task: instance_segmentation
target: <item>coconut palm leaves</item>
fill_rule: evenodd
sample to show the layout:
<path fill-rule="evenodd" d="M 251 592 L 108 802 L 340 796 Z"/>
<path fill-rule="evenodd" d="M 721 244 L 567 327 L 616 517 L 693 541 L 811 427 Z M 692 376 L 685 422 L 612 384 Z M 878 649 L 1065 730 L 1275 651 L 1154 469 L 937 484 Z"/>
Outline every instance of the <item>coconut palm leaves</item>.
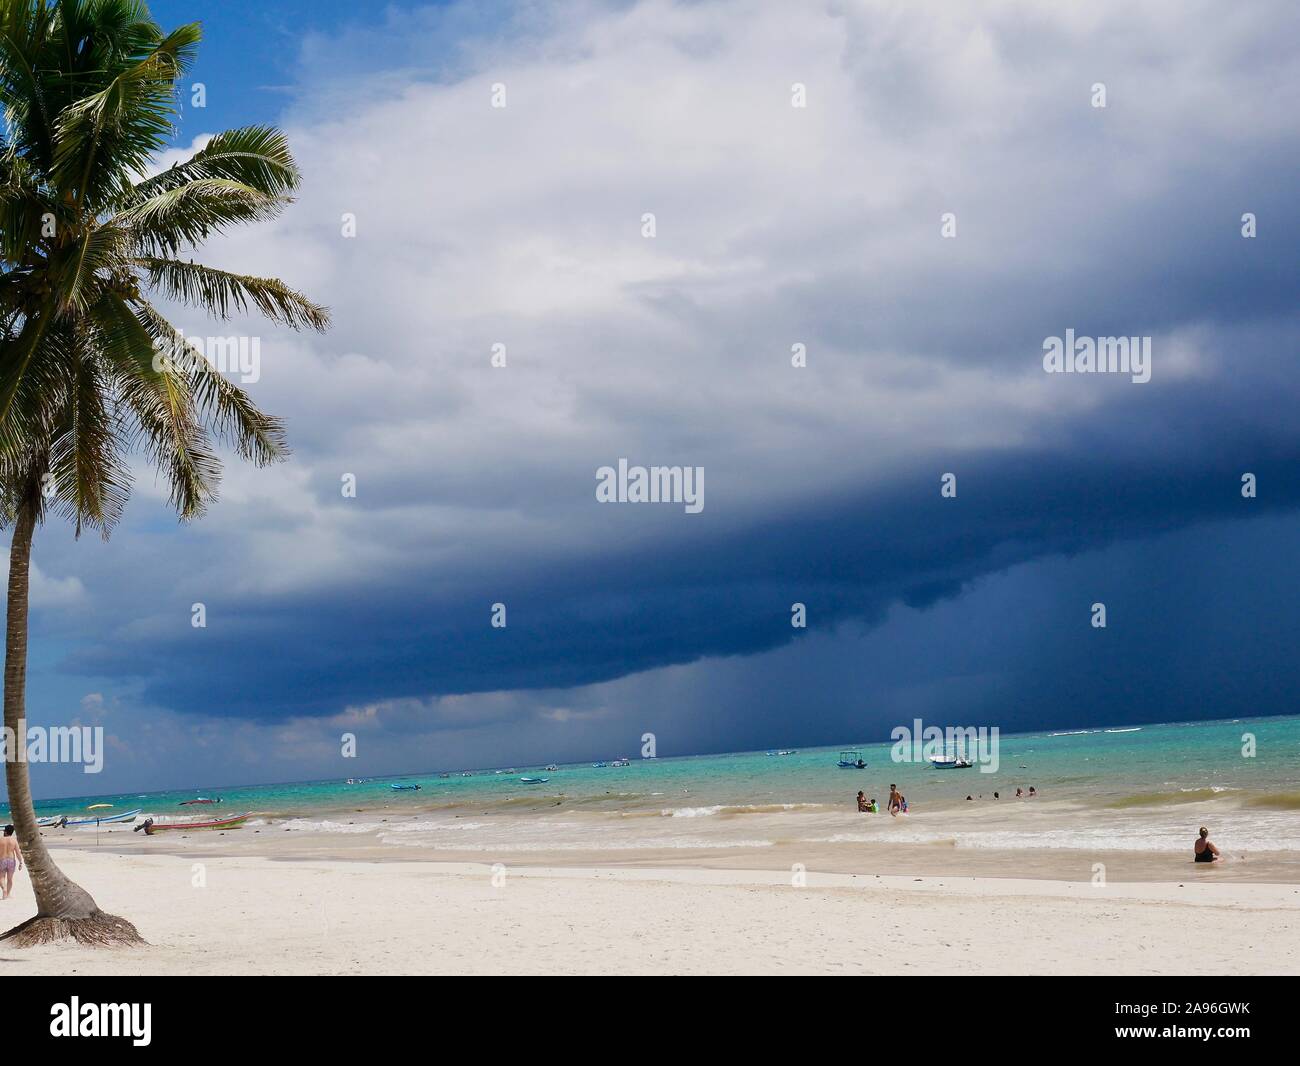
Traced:
<path fill-rule="evenodd" d="M 285 454 L 283 427 L 192 351 L 150 300 L 159 298 L 189 305 L 221 318 L 255 311 L 291 328 L 326 329 L 328 313 L 283 282 L 211 268 L 192 261 L 196 245 L 235 226 L 274 219 L 289 202 L 301 178 L 282 133 L 263 126 L 221 133 L 185 162 L 148 176 L 149 161 L 169 142 L 176 114 L 176 84 L 193 60 L 200 30 L 193 24 L 163 35 L 141 3 L 123 0 L 0 0 L 0 86 L 10 123 L 8 141 L 0 144 L 0 253 L 5 267 L 0 294 L 0 492 L 42 484 L 43 496 L 78 525 L 109 531 L 129 488 L 123 454 L 141 448 L 168 478 L 173 503 L 183 518 L 197 516 L 214 497 L 220 471 L 213 440 L 232 445 L 241 456 L 261 465 Z"/>

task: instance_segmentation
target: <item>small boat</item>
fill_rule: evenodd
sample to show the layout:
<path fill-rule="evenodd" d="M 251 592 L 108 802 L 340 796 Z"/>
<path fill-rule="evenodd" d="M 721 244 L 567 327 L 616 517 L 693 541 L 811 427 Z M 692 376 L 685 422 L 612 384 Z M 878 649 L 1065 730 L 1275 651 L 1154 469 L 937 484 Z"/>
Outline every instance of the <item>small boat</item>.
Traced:
<path fill-rule="evenodd" d="M 98 817 L 92 817 L 66 821 L 66 826 L 100 825 L 113 823 L 132 822 L 142 811 L 142 807 L 121 814 Z"/>
<path fill-rule="evenodd" d="M 390 785 L 390 789 L 398 791 L 414 791 L 421 790 L 421 786 L 418 784 L 397 784 L 395 783 Z"/>
<path fill-rule="evenodd" d="M 861 769 L 865 768 L 867 764 L 861 757 L 860 753 L 855 750 L 845 750 L 840 752 L 839 759 L 837 763 L 837 768 L 844 768 Z"/>
<path fill-rule="evenodd" d="M 147 819 L 139 826 L 135 827 L 134 831 L 144 830 L 147 835 L 153 835 L 157 832 L 165 830 L 199 830 L 237 828 L 242 826 L 252 814 L 246 814 L 219 820 L 212 820 L 204 822 L 180 822 L 158 823 L 152 818 Z"/>
<path fill-rule="evenodd" d="M 930 761 L 932 765 L 935 769 L 969 768 L 973 766 L 972 762 L 964 757 L 953 754 L 945 754 L 947 755 L 932 757 Z"/>
<path fill-rule="evenodd" d="M 181 802 L 177 805 L 183 806 L 194 805 L 205 805 L 218 804 L 222 802 L 221 797 L 215 798 L 198 798 Z"/>
<path fill-rule="evenodd" d="M 521 783 L 532 785 L 537 784 L 543 784 L 548 783 L 549 779 L 547 778 L 537 778 L 522 776 L 519 779 Z"/>
<path fill-rule="evenodd" d="M 607 762 L 600 761 L 592 764 L 592 768 L 604 768 L 608 766 Z"/>
<path fill-rule="evenodd" d="M 610 767 L 629 767 L 631 764 L 630 760 L 626 757 L 621 757 L 610 763 Z"/>
<path fill-rule="evenodd" d="M 547 772 L 558 772 L 559 768 L 558 765 L 553 764 L 545 767 L 544 770 Z"/>

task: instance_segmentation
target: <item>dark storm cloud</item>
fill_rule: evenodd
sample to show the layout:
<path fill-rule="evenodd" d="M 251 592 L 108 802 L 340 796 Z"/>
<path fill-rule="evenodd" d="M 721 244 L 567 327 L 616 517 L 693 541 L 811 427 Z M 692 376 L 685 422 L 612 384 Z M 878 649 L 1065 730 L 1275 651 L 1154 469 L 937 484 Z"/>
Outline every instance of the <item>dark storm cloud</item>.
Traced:
<path fill-rule="evenodd" d="M 505 730 L 573 690 L 668 666 L 764 653 L 766 692 L 810 682 L 780 649 L 835 645 L 847 628 L 885 624 L 892 609 L 961 605 L 981 579 L 1035 561 L 1278 514 L 1300 503 L 1295 250 L 1300 233 L 1290 189 L 1300 153 L 1285 113 L 1300 81 L 1277 41 L 1298 16 L 1279 4 L 1244 24 L 1213 7 L 1091 5 L 1087 15 L 1029 6 L 955 15 L 950 5 L 826 14 L 708 4 L 629 6 L 558 27 L 563 44 L 502 51 L 460 80 L 361 94 L 349 110 L 302 95 L 292 135 L 310 184 L 274 235 L 222 246 L 231 266 L 281 274 L 335 309 L 337 329 L 321 341 L 270 336 L 258 401 L 287 416 L 298 451 L 287 469 L 231 473 L 226 498 L 200 527 L 176 533 L 162 523 L 146 478 L 127 524 L 109 547 L 43 540 L 37 558 L 52 576 L 81 575 L 88 603 L 40 621 L 68 668 L 134 688 L 141 700 L 182 712 L 275 720 L 391 701 L 520 689 L 516 705 L 485 709 L 480 722 Z M 1152 380 L 1043 374 L 1042 341 L 1065 331 L 1153 336 Z M 618 460 L 705 467 L 706 509 L 596 503 L 595 469 Z M 712 719 L 751 739 L 782 712 L 742 685 L 724 686 Z M 1068 640 L 1014 676 L 1044 700 L 1060 676 L 1078 676 L 1092 655 Z M 487 113 L 487 84 L 507 81 L 514 111 Z M 788 84 L 798 76 L 811 84 L 808 113 L 789 108 Z M 1133 707 L 1159 685 L 1160 672 L 1138 667 Z M 840 720 L 829 687 L 807 730 Z M 359 216 L 358 240 L 337 239 L 340 211 Z M 1109 82 L 1108 108 L 1087 105 L 1094 80 Z M 809 633 L 789 626 L 794 601 L 808 605 Z M 508 344 L 509 369 L 487 367 L 494 342 Z M 655 242 L 639 237 L 640 215 L 658 212 Z M 808 344 L 808 368 L 789 367 L 791 343 Z M 958 238 L 939 237 L 940 214 L 957 213 Z M 957 474 L 958 498 L 940 498 L 941 473 Z M 207 629 L 189 627 L 191 602 L 208 607 Z M 357 474 L 358 498 L 340 498 L 340 475 Z M 1259 498 L 1241 498 L 1244 471 L 1259 476 Z M 488 624 L 495 601 L 508 606 L 506 630 Z M 1258 238 L 1239 234 L 1246 211 L 1258 216 Z M 598 695 L 571 693 L 571 708 L 595 706 Z M 1035 563 L 1015 580 L 1048 582 Z M 1169 648 L 1150 661 L 1180 669 Z M 1203 568 L 1237 565 L 1207 552 Z"/>

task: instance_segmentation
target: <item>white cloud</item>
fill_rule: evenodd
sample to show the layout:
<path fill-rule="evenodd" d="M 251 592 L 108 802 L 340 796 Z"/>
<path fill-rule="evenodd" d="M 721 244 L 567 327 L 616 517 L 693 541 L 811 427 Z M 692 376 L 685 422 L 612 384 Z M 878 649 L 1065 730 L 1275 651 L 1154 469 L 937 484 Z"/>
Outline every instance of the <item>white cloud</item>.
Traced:
<path fill-rule="evenodd" d="M 619 458 L 706 466 L 709 522 L 723 533 L 838 493 L 868 491 L 911 465 L 960 457 L 1060 440 L 1076 422 L 1213 377 L 1229 341 L 1188 314 L 1154 289 L 1167 272 L 1169 229 L 1190 230 L 1182 204 L 1285 142 L 1298 84 L 1283 33 L 1262 34 L 1255 20 L 1225 19 L 1216 6 L 1105 1 L 1084 5 L 907 3 L 586 3 L 522 15 L 501 38 L 481 37 L 424 68 L 401 20 L 317 48 L 287 131 L 306 178 L 299 202 L 276 224 L 213 243 L 203 258 L 220 266 L 281 277 L 334 309 L 335 327 L 325 338 L 265 330 L 256 400 L 287 419 L 296 454 L 289 465 L 260 472 L 232 463 L 219 505 L 192 533 L 146 538 L 128 573 L 167 574 L 153 614 L 120 622 L 120 632 L 145 636 L 188 624 L 188 602 L 218 595 L 259 602 L 324 588 L 365 605 L 368 587 L 420 573 L 408 596 L 436 602 L 470 587 L 489 601 L 514 567 L 570 563 L 634 544 L 656 553 L 690 528 L 661 515 L 592 508 L 595 468 Z M 1041 338 L 1105 314 L 1119 316 L 1095 332 L 1156 335 L 1152 389 L 1085 377 L 1048 378 L 1041 372 Z M 471 704 L 414 702 L 399 713 L 443 728 L 510 717 L 512 708 L 480 696 Z M 39 579 L 44 603 L 70 603 L 85 594 L 77 578 Z M 1142 448 L 1179 448 L 1144 411 Z M 469 6 L 418 16 L 457 25 L 472 21 Z M 331 723 L 363 728 L 380 713 L 367 706 Z M 1088 106 L 1092 82 L 1108 83 L 1108 109 Z M 489 368 L 491 345 L 507 345 L 509 369 Z M 957 213 L 958 238 L 940 237 L 942 212 Z M 808 369 L 789 367 L 794 342 L 808 345 Z M 343 472 L 358 477 L 358 499 L 340 497 Z M 489 107 L 492 83 L 507 85 L 507 108 Z M 793 82 L 807 85 L 808 108 L 790 107 Z M 340 236 L 342 213 L 356 213 L 358 238 Z M 642 213 L 656 214 L 658 236 L 640 236 Z M 545 715 L 580 713 L 560 694 Z M 151 504 L 162 494 L 146 474 L 138 489 Z M 403 57 L 398 87 L 389 56 Z M 102 561 L 99 581 L 119 579 Z"/>

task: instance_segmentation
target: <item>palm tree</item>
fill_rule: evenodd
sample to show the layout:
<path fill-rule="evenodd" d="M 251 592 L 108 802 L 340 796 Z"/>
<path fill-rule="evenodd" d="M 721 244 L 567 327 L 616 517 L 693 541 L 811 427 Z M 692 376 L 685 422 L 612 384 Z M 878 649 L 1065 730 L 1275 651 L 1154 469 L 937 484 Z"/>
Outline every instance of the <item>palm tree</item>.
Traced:
<path fill-rule="evenodd" d="M 29 564 L 33 532 L 51 512 L 108 536 L 130 493 L 129 455 L 140 450 L 162 471 L 181 521 L 200 516 L 215 496 L 221 467 L 214 440 L 261 466 L 286 456 L 283 426 L 196 352 L 151 301 L 156 294 L 223 318 L 255 308 L 276 323 L 325 330 L 329 313 L 277 280 L 239 275 L 199 265 L 188 254 L 206 238 L 237 224 L 263 221 L 280 213 L 301 178 L 281 132 L 255 126 L 219 134 L 187 161 L 147 177 L 150 164 L 175 129 L 178 81 L 191 64 L 202 32 L 194 23 L 164 34 L 140 0 L 0 0 L 0 94 L 9 120 L 0 146 L 0 520 L 12 522 L 4 680 L 4 724 L 16 732 L 25 712 Z M 25 762 L 10 760 L 5 767 L 11 816 L 31 874 L 38 915 L 0 937 L 17 946 L 70 937 L 89 944 L 139 941 L 132 923 L 100 912 L 91 896 L 56 868 L 38 833 Z"/>

